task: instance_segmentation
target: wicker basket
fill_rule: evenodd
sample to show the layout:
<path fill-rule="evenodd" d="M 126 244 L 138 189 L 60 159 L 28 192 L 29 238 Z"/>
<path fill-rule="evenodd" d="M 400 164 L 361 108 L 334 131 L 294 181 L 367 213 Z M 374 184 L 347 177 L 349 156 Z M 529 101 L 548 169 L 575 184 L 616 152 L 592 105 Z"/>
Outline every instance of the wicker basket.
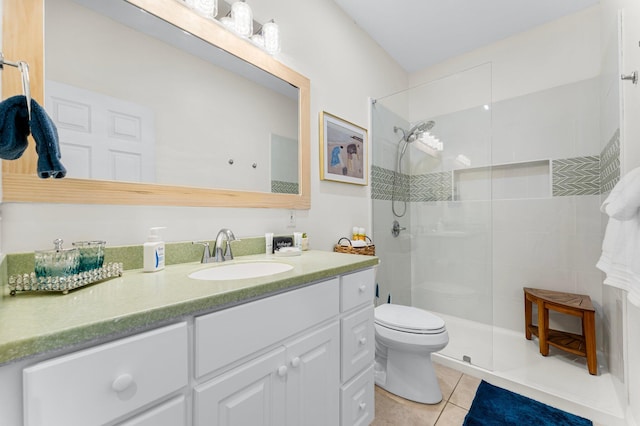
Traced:
<path fill-rule="evenodd" d="M 371 256 L 375 256 L 375 246 L 372 241 L 368 236 L 365 236 L 366 240 L 368 244 L 364 247 L 353 247 L 350 240 L 345 237 L 341 238 L 338 242 L 334 247 L 334 252 L 353 254 L 366 255 Z M 347 240 L 350 244 L 346 246 L 339 243 L 343 240 Z"/>

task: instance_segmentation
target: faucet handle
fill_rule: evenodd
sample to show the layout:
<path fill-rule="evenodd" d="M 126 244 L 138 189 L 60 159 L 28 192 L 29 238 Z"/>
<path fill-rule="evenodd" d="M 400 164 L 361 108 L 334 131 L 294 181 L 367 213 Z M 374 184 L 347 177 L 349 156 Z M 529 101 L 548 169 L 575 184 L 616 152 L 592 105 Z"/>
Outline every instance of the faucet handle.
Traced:
<path fill-rule="evenodd" d="M 224 255 L 224 259 L 227 260 L 233 260 L 233 255 L 231 245 L 231 241 L 240 241 L 235 239 L 234 239 L 232 240 L 227 240 L 226 243 L 226 247 Z"/>
<path fill-rule="evenodd" d="M 199 244 L 204 246 L 203 254 L 202 256 L 201 263 L 208 263 L 211 261 L 210 246 L 209 242 L 205 241 L 193 241 L 192 244 Z"/>

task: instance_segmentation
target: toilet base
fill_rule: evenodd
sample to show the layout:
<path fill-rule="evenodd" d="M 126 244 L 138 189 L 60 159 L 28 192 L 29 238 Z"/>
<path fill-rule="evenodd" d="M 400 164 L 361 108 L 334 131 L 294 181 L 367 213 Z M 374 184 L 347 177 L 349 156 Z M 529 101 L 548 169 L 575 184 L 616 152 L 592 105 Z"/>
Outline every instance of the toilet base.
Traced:
<path fill-rule="evenodd" d="M 429 355 L 397 351 L 391 348 L 387 348 L 387 357 L 376 360 L 376 369 L 375 380 L 377 385 L 391 393 L 406 399 L 425 404 L 436 404 L 442 401 L 442 393 Z"/>

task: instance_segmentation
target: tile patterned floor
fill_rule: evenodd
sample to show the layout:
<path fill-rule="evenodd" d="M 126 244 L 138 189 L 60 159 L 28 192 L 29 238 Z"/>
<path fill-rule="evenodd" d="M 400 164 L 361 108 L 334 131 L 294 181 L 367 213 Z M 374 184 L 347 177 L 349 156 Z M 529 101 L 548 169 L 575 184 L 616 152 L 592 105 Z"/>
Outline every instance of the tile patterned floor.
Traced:
<path fill-rule="evenodd" d="M 456 370 L 434 363 L 434 365 L 443 395 L 443 399 L 439 404 L 431 405 L 421 404 L 406 400 L 390 393 L 378 387 L 375 388 L 375 419 L 371 426 L 461 426 L 474 398 L 480 379 L 462 373 Z"/>

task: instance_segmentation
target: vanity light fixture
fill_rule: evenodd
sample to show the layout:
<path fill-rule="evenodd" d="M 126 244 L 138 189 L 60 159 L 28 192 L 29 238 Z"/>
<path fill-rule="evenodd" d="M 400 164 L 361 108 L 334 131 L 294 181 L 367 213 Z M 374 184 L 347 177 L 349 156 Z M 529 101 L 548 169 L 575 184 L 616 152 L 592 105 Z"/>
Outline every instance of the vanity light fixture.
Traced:
<path fill-rule="evenodd" d="M 255 44 L 262 48 L 265 48 L 265 39 L 261 31 L 258 32 L 251 36 L 251 41 Z"/>
<path fill-rule="evenodd" d="M 231 15 L 231 11 L 229 11 L 225 16 L 220 18 L 219 20 L 223 25 L 225 28 L 231 31 L 235 32 L 235 25 L 234 21 L 230 15 Z"/>
<path fill-rule="evenodd" d="M 184 0 L 185 4 L 205 17 L 213 19 L 217 14 L 217 0 Z"/>
<path fill-rule="evenodd" d="M 234 2 L 232 5 L 231 10 L 231 17 L 234 23 L 235 32 L 244 37 L 250 37 L 253 33 L 253 16 L 252 11 L 249 5 L 243 0 Z"/>
<path fill-rule="evenodd" d="M 262 35 L 264 40 L 264 47 L 266 51 L 270 54 L 274 54 L 279 52 L 281 48 L 280 41 L 280 37 L 279 28 L 277 24 L 272 20 L 264 24 L 261 30 Z"/>
<path fill-rule="evenodd" d="M 203 16 L 213 19 L 219 12 L 223 15 L 218 20 L 225 28 L 242 37 L 248 38 L 252 43 L 264 50 L 271 55 L 278 53 L 281 49 L 281 43 L 279 27 L 273 19 L 262 25 L 258 22 L 254 22 L 252 10 L 245 0 L 238 0 L 231 4 L 223 0 L 218 8 L 218 0 L 177 0 Z M 257 31 L 253 33 L 254 27 L 258 27 Z"/>

